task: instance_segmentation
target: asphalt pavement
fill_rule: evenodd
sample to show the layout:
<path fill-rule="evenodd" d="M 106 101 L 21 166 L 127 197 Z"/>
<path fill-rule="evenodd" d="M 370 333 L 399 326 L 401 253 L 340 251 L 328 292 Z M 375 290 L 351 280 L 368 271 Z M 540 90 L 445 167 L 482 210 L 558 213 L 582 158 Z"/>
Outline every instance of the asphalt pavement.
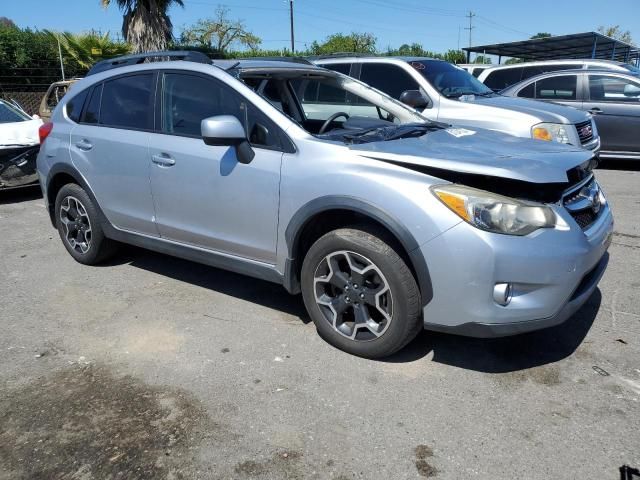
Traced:
<path fill-rule="evenodd" d="M 596 172 L 614 210 L 616 222 L 608 270 L 592 298 L 574 317 L 559 327 L 511 338 L 482 340 L 425 332 L 399 354 L 382 361 L 363 360 L 338 351 L 320 339 L 305 313 L 301 297 L 290 296 L 280 286 L 134 248 L 126 248 L 111 263 L 89 268 L 72 261 L 52 227 L 37 189 L 0 193 L 0 480 L 31 479 L 420 479 L 618 479 L 621 465 L 640 466 L 640 169 L 628 165 Z"/>

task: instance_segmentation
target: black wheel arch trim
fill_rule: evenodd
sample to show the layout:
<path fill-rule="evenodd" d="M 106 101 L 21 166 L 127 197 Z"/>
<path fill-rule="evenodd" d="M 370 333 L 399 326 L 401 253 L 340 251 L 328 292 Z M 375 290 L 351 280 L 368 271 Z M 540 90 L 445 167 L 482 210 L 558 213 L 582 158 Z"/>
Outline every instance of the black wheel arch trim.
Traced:
<path fill-rule="evenodd" d="M 103 227 L 109 228 L 111 226 L 99 205 L 91 188 L 77 169 L 71 165 L 64 163 L 58 163 L 51 168 L 47 175 L 45 189 L 43 193 L 47 198 L 48 211 L 53 228 L 57 228 L 55 216 L 55 198 L 51 199 L 50 196 L 51 185 L 54 178 L 61 173 L 72 177 L 77 184 L 80 185 L 90 198 L 97 210 L 100 217 L 100 222 Z"/>
<path fill-rule="evenodd" d="M 364 215 L 381 224 L 398 240 L 407 253 L 418 281 L 423 306 L 427 305 L 433 297 L 433 288 L 427 264 L 421 252 L 417 241 L 404 225 L 383 209 L 364 200 L 349 196 L 325 196 L 313 200 L 301 207 L 292 217 L 285 231 L 285 239 L 287 247 L 287 258 L 285 263 L 284 286 L 290 293 L 297 293 L 301 290 L 297 274 L 295 252 L 299 249 L 300 238 L 304 228 L 313 217 L 326 211 L 333 210 L 345 210 Z"/>

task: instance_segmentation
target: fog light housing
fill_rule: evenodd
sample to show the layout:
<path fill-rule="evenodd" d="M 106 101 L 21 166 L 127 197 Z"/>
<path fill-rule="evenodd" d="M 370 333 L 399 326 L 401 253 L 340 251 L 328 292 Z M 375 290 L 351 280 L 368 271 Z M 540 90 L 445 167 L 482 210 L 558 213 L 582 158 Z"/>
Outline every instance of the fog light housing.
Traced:
<path fill-rule="evenodd" d="M 493 298 L 495 302 L 502 306 L 507 306 L 511 302 L 513 293 L 513 288 L 511 283 L 498 283 L 494 285 L 493 294 Z"/>

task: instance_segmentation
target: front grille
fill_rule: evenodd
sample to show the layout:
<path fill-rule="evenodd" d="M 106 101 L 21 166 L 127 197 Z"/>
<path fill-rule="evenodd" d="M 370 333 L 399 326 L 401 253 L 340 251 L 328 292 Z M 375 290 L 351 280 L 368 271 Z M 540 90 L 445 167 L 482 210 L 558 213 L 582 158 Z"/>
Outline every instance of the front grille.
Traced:
<path fill-rule="evenodd" d="M 593 127 L 590 119 L 587 121 L 575 124 L 581 144 L 586 144 L 594 138 L 593 131 Z"/>
<path fill-rule="evenodd" d="M 594 177 L 592 175 L 591 178 L 566 192 L 563 197 L 563 205 L 583 231 L 585 230 L 595 222 L 603 208 L 601 201 L 600 189 Z"/>

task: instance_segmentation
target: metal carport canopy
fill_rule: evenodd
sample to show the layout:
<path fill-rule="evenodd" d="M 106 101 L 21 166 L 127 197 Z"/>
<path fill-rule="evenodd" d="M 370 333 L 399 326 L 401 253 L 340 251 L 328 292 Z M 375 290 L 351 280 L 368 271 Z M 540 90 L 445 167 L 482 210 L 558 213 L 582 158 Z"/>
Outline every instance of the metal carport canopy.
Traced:
<path fill-rule="evenodd" d="M 470 47 L 464 49 L 467 53 L 467 58 L 469 62 L 471 53 L 496 55 L 500 57 L 513 57 L 531 61 L 539 60 L 588 58 L 614 60 L 638 64 L 640 63 L 640 48 L 635 46 L 595 32 L 586 32 L 575 34 L 556 36 L 506 43 Z"/>

